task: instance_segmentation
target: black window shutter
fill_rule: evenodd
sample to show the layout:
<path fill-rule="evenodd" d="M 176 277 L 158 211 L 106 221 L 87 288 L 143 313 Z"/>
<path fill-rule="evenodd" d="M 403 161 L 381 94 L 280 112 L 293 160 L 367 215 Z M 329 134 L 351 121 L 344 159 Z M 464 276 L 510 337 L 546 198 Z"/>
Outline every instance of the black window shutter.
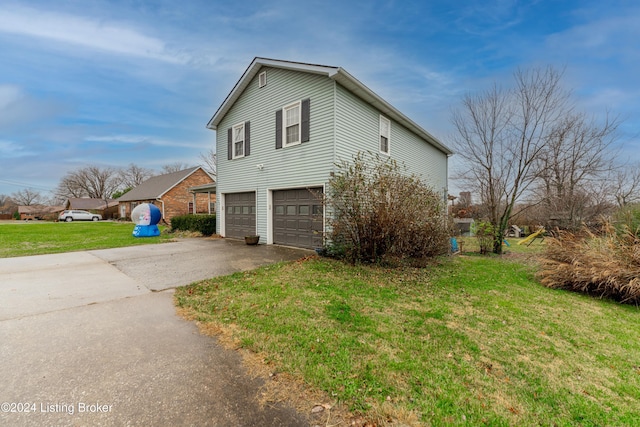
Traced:
<path fill-rule="evenodd" d="M 283 113 L 282 109 L 276 111 L 276 149 L 281 149 L 282 147 L 282 115 Z"/>
<path fill-rule="evenodd" d="M 250 122 L 246 121 L 244 125 L 245 139 L 244 141 L 245 147 L 244 153 L 245 157 L 250 155 Z"/>
<path fill-rule="evenodd" d="M 232 141 L 233 137 L 232 128 L 229 128 L 228 131 L 228 160 L 232 160 L 233 156 L 233 143 Z"/>
<path fill-rule="evenodd" d="M 308 142 L 310 139 L 310 99 L 308 98 L 301 101 L 301 142 Z"/>

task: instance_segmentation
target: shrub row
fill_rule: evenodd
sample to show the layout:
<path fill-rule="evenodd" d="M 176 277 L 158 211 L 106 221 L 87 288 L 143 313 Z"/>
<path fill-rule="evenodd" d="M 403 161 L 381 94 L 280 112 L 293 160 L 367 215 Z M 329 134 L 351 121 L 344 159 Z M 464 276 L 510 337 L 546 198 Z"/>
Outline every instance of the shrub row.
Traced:
<path fill-rule="evenodd" d="M 190 231 L 199 232 L 205 236 L 209 236 L 215 233 L 216 225 L 216 215 L 182 215 L 171 218 L 171 227 L 172 231 Z"/>

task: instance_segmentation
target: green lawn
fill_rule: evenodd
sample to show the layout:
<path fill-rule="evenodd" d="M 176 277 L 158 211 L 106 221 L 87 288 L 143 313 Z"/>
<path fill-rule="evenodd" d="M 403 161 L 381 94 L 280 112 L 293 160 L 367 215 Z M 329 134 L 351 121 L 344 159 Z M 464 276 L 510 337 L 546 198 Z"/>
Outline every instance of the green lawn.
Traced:
<path fill-rule="evenodd" d="M 17 222 L 0 223 L 0 258 L 97 249 L 111 248 L 164 242 L 172 238 L 165 233 L 158 237 L 136 238 L 132 236 L 134 224 L 105 221 L 101 222 Z"/>
<path fill-rule="evenodd" d="M 536 239 L 528 245 L 526 243 L 519 246 L 518 242 L 524 240 L 524 238 L 508 238 L 504 240 L 508 243 L 503 243 L 503 253 L 508 254 L 538 254 L 543 250 L 546 244 L 546 241 L 539 238 Z M 477 238 L 473 237 L 456 237 L 460 248 L 463 253 L 475 252 L 479 253 L 479 246 Z"/>
<path fill-rule="evenodd" d="M 534 264 L 523 265 L 507 258 L 466 255 L 445 260 L 429 268 L 397 270 L 363 266 L 351 266 L 328 259 L 315 258 L 265 267 L 249 272 L 209 280 L 176 290 L 175 303 L 203 325 L 232 335 L 237 345 L 256 353 L 279 372 L 285 372 L 347 406 L 352 411 L 374 420 L 397 419 L 410 425 L 571 426 L 609 426 L 638 425 L 640 418 L 640 311 L 634 307 L 542 287 L 534 279 Z"/>

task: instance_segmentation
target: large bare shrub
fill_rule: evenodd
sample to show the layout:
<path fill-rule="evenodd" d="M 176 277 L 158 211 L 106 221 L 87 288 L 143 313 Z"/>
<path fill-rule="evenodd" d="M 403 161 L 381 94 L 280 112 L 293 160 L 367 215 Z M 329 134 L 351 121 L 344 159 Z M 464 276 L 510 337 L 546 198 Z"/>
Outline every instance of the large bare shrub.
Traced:
<path fill-rule="evenodd" d="M 394 161 L 360 153 L 350 162 L 344 162 L 338 166 L 338 171 L 330 180 L 326 203 L 331 216 L 328 238 L 334 252 L 351 262 L 376 262 L 395 263 L 408 260 L 419 261 L 448 252 L 449 234 L 443 197 L 425 184 L 416 175 L 410 175 Z"/>
<path fill-rule="evenodd" d="M 640 303 L 640 239 L 627 225 L 617 229 L 606 223 L 599 235 L 585 229 L 582 235 L 568 232 L 559 232 L 556 238 L 549 239 L 546 252 L 539 275 L 543 284 L 548 287 L 565 289 L 582 292 L 602 297 L 608 297 L 624 303 Z"/>

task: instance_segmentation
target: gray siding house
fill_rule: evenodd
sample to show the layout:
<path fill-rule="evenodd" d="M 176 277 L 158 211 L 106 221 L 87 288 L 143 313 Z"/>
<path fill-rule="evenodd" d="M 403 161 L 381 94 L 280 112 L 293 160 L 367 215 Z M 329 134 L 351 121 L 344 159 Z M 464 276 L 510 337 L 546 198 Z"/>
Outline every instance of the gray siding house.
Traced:
<path fill-rule="evenodd" d="M 240 238 L 249 235 L 261 235 L 260 242 L 310 248 L 320 247 L 326 224 L 325 212 L 318 195 L 324 192 L 332 173 L 336 172 L 336 163 L 351 160 L 356 153 L 367 151 L 396 159 L 446 197 L 448 157 L 453 152 L 418 125 L 370 90 L 342 68 L 261 58 L 255 58 L 206 126 L 216 131 L 217 171 L 217 232 L 225 237 Z"/>

